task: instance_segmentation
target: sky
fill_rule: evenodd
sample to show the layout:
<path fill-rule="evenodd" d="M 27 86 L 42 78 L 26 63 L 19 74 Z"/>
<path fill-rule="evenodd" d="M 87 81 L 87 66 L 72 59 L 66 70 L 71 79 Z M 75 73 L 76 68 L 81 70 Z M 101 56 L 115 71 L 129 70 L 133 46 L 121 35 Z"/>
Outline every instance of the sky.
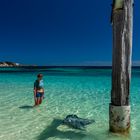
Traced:
<path fill-rule="evenodd" d="M 0 2 L 0 61 L 11 61 L 20 63 L 25 64 L 48 65 L 91 65 L 94 63 L 104 63 L 106 64 L 112 62 L 112 28 L 110 24 L 110 20 L 111 6 L 112 0 L 101 0 L 103 1 L 95 0 L 4 0 Z M 140 38 L 140 16 L 139 12 L 140 4 L 140 0 L 135 0 L 134 13 L 134 24 L 133 47 L 133 61 L 140 62 Z"/>

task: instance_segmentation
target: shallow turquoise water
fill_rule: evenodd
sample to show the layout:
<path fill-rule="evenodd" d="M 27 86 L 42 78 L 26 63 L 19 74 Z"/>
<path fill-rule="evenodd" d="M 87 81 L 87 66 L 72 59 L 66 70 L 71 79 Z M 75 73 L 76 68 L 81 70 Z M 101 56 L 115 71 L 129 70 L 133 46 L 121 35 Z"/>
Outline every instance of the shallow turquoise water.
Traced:
<path fill-rule="evenodd" d="M 110 100 L 111 80 L 111 70 L 100 69 L 50 69 L 52 70 L 43 71 L 44 76 L 45 88 L 46 89 L 45 98 L 42 105 L 35 108 L 30 108 L 34 104 L 33 99 L 33 83 L 39 70 L 30 72 L 4 72 L 0 73 L 0 140 L 66 140 L 140 140 L 139 129 L 140 131 L 140 69 L 133 70 L 132 78 L 131 91 L 131 124 L 132 128 L 131 135 L 126 137 L 117 135 L 110 134 L 108 131 L 108 109 Z M 86 128 L 86 131 L 74 130 L 65 126 L 59 125 L 59 121 L 69 114 L 76 114 L 80 117 L 93 119 L 97 122 Z"/>

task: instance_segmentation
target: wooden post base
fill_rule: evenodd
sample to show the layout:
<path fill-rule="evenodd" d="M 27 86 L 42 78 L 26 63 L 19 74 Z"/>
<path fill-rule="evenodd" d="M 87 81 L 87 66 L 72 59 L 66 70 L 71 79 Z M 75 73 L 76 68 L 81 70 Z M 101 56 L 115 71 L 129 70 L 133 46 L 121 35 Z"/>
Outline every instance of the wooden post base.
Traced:
<path fill-rule="evenodd" d="M 130 106 L 115 106 L 110 104 L 109 115 L 109 116 L 110 132 L 124 134 L 128 134 L 130 131 Z"/>

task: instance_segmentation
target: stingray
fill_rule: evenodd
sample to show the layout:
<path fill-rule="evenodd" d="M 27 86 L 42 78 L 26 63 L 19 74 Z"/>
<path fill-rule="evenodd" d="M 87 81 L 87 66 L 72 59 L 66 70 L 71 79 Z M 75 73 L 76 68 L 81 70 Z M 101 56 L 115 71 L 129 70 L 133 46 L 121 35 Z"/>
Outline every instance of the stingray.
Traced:
<path fill-rule="evenodd" d="M 76 115 L 72 115 L 74 114 L 70 115 L 66 116 L 66 117 L 62 122 L 63 125 L 66 125 L 72 128 L 76 129 L 80 129 L 81 130 L 85 129 L 86 126 L 91 124 L 95 122 L 95 120 L 92 120 L 80 118 Z"/>

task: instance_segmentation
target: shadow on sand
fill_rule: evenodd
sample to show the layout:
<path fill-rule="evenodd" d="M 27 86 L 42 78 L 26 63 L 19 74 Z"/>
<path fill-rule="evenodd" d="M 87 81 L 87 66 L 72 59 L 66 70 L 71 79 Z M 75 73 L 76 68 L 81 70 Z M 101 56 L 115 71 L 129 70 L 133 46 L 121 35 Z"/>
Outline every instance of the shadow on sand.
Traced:
<path fill-rule="evenodd" d="M 66 139 L 79 140 L 86 136 L 86 134 L 84 134 L 81 132 L 82 133 L 78 132 L 70 131 L 66 131 L 66 132 L 58 130 L 57 127 L 62 124 L 62 120 L 56 119 L 54 119 L 50 125 L 37 137 L 37 140 L 47 140 L 48 138 L 55 137 L 62 139 Z"/>
<path fill-rule="evenodd" d="M 32 109 L 34 107 L 29 105 L 23 105 L 25 106 L 21 106 L 18 108 L 23 109 Z"/>

